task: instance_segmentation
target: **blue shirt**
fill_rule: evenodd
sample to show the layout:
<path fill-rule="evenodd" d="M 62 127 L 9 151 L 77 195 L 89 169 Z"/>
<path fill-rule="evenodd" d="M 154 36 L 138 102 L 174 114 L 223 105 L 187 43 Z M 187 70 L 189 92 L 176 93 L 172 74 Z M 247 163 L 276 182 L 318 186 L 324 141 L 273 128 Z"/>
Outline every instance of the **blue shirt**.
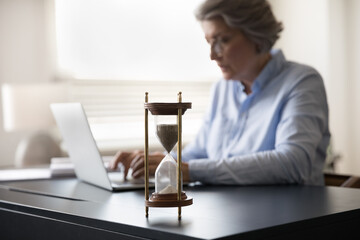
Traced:
<path fill-rule="evenodd" d="M 214 85 L 211 96 L 210 107 L 206 115 L 202 126 L 194 141 L 185 148 L 182 153 L 182 160 L 189 163 L 190 178 L 194 181 L 201 181 L 205 183 L 232 184 L 300 184 L 323 185 L 323 167 L 330 136 L 328 125 L 328 108 L 324 85 L 321 77 L 318 72 L 311 67 L 287 61 L 280 50 L 272 50 L 272 58 L 267 64 L 253 83 L 250 96 L 243 92 L 244 87 L 240 81 L 226 80 L 222 79 Z"/>

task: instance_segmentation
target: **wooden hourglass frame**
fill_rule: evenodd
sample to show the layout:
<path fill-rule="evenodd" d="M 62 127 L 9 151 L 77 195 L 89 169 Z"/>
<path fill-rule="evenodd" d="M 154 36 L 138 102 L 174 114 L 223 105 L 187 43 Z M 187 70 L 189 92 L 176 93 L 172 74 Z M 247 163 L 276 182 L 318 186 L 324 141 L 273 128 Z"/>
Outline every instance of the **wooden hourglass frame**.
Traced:
<path fill-rule="evenodd" d="M 193 202 L 192 198 L 187 196 L 185 192 L 182 189 L 182 181 L 181 160 L 182 138 L 182 116 L 188 108 L 191 108 L 191 102 L 182 103 L 182 99 L 181 92 L 178 93 L 178 103 L 148 103 L 148 94 L 146 91 L 145 96 L 145 102 L 144 106 L 145 112 L 145 146 L 144 153 L 145 161 L 144 165 L 145 169 L 145 216 L 148 217 L 148 213 L 149 207 L 178 207 L 178 219 L 181 220 L 181 207 L 191 205 Z M 176 171 L 177 183 L 176 187 L 177 193 L 173 193 L 161 194 L 154 192 L 149 199 L 149 162 L 148 127 L 148 110 L 153 115 L 177 115 L 177 162 Z"/>

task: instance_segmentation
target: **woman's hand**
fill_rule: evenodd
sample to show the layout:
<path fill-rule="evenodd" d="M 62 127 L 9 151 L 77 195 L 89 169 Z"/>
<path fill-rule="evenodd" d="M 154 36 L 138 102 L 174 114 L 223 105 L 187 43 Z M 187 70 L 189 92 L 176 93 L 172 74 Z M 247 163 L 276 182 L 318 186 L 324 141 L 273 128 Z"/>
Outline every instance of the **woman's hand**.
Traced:
<path fill-rule="evenodd" d="M 119 163 L 122 163 L 124 167 L 124 175 L 125 181 L 127 175 L 130 168 L 132 169 L 132 178 L 139 178 L 144 176 L 145 169 L 144 168 L 144 163 L 145 159 L 143 151 L 123 152 L 119 151 L 114 157 L 110 164 L 110 169 L 114 170 L 117 169 Z M 165 156 L 163 153 L 159 152 L 149 153 L 149 175 L 154 176 L 157 167 Z M 182 163 L 183 182 L 189 182 L 189 169 L 187 163 Z"/>
<path fill-rule="evenodd" d="M 129 167 L 133 170 L 132 175 L 135 178 L 139 178 L 144 176 L 145 170 L 144 161 L 145 163 L 145 157 L 143 152 L 139 153 L 138 153 L 132 161 Z M 149 170 L 149 176 L 154 176 L 157 167 L 165 156 L 163 153 L 159 152 L 153 152 L 155 153 L 150 153 L 149 156 L 148 160 L 149 160 L 148 164 Z"/>
<path fill-rule="evenodd" d="M 125 180 L 130 168 L 132 169 L 132 177 L 135 178 L 139 178 L 143 176 L 145 171 L 144 168 L 144 162 L 145 158 L 144 156 L 144 152 L 142 151 L 124 152 L 121 151 L 117 152 L 110 164 L 110 169 L 114 170 L 117 169 L 119 163 L 122 163 L 124 167 L 124 176 Z M 165 155 L 160 152 L 156 152 L 149 154 L 149 174 L 150 176 L 154 176 L 156 168 L 164 157 L 164 156 Z"/>

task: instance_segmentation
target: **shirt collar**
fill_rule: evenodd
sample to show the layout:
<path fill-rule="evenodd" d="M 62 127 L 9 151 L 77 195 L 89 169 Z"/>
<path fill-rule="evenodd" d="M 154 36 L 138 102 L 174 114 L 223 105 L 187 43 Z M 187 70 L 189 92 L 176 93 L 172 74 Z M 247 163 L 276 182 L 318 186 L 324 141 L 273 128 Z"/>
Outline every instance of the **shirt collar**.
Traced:
<path fill-rule="evenodd" d="M 252 92 L 256 92 L 259 91 L 264 88 L 269 81 L 274 78 L 283 67 L 286 61 L 285 57 L 280 49 L 274 49 L 270 51 L 270 53 L 272 58 L 271 59 L 266 65 L 255 80 L 252 86 Z"/>

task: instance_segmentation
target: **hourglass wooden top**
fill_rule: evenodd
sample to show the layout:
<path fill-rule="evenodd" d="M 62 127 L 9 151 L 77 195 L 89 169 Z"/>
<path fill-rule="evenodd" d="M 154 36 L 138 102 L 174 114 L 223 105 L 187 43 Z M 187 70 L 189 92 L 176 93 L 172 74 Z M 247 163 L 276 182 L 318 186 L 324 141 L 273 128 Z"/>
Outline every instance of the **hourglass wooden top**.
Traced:
<path fill-rule="evenodd" d="M 187 109 L 191 108 L 192 103 L 190 102 L 185 102 L 183 103 L 144 103 L 144 108 L 149 110 L 150 111 L 152 115 L 178 115 L 178 109 L 182 109 L 182 114 L 184 114 Z"/>

